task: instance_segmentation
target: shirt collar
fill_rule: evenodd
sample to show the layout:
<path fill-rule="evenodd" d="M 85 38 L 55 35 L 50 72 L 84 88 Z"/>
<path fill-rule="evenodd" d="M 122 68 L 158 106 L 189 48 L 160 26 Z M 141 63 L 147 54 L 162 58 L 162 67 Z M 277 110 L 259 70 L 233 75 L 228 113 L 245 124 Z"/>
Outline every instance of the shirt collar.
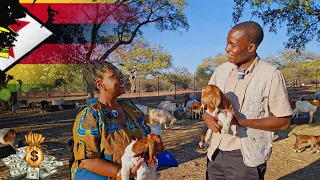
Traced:
<path fill-rule="evenodd" d="M 246 75 L 250 73 L 252 73 L 252 72 L 259 62 L 260 61 L 260 57 L 258 56 L 256 56 L 255 60 L 253 62 L 250 66 L 245 72 L 245 76 Z M 234 65 L 233 69 L 238 70 L 238 66 L 234 64 L 232 65 Z"/>
<path fill-rule="evenodd" d="M 259 56 L 257 56 L 253 62 L 247 70 L 246 70 L 245 74 L 247 74 L 252 73 L 252 72 L 257 65 L 260 60 Z"/>

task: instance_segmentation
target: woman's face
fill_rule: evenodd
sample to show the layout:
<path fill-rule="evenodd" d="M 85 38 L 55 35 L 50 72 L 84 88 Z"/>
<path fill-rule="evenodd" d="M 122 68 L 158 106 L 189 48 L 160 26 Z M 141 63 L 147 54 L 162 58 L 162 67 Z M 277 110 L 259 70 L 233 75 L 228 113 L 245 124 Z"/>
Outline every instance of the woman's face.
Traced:
<path fill-rule="evenodd" d="M 109 67 L 111 68 L 105 67 L 104 70 L 105 71 L 103 74 L 103 79 L 97 80 L 97 86 L 100 91 L 100 93 L 103 92 L 105 92 L 113 96 L 120 96 L 120 95 L 125 93 L 125 86 L 123 78 L 123 76 L 120 70 L 115 67 Z"/>

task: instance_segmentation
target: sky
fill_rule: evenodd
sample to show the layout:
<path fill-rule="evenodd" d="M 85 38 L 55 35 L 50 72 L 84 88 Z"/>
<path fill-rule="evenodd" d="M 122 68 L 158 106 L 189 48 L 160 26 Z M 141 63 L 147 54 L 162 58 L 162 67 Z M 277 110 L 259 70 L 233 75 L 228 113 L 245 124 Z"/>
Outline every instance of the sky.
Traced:
<path fill-rule="evenodd" d="M 203 59 L 210 56 L 214 56 L 219 53 L 225 53 L 226 40 L 228 32 L 232 27 L 232 16 L 234 1 L 232 0 L 185 0 L 189 5 L 184 11 L 189 23 L 190 27 L 188 31 L 182 29 L 182 34 L 175 32 L 158 32 L 153 25 L 148 25 L 147 27 L 141 28 L 144 34 L 144 38 L 152 43 L 159 44 L 172 54 L 174 67 L 187 67 L 191 73 L 195 73 L 198 65 L 200 65 Z M 280 51 L 284 49 L 283 43 L 287 41 L 286 30 L 285 28 L 278 29 L 278 33 L 276 34 L 269 32 L 268 26 L 263 26 L 262 21 L 251 17 L 250 9 L 245 9 L 244 16 L 240 19 L 240 22 L 244 21 L 253 20 L 259 23 L 263 27 L 264 33 L 264 39 L 257 51 L 258 54 L 262 59 L 268 55 L 275 55 Z M 320 46 L 315 40 L 306 45 L 306 50 L 312 52 L 320 53 Z"/>

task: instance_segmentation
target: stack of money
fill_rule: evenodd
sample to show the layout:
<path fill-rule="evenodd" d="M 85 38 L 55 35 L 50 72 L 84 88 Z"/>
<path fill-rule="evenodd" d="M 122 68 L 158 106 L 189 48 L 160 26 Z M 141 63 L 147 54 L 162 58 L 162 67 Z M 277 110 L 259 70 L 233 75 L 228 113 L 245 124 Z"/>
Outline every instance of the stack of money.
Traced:
<path fill-rule="evenodd" d="M 16 155 L 20 157 L 20 159 L 22 159 L 26 156 L 27 152 L 26 151 L 26 147 L 20 147 L 22 148 L 17 148 L 16 153 Z"/>
<path fill-rule="evenodd" d="M 26 178 L 29 179 L 39 179 L 40 175 L 40 169 L 38 168 L 29 167 L 28 170 Z"/>
<path fill-rule="evenodd" d="M 6 157 L 6 158 L 1 159 L 3 163 L 7 166 L 9 166 L 9 165 L 11 162 L 11 158 L 10 157 Z"/>
<path fill-rule="evenodd" d="M 44 155 L 44 159 L 41 163 L 39 168 L 34 168 L 29 165 L 30 164 L 23 160 L 26 154 L 26 147 L 20 147 L 22 148 L 17 148 L 16 153 L 0 160 L 9 168 L 10 168 L 10 175 L 14 178 L 15 178 L 26 175 L 27 174 L 26 178 L 29 179 L 37 179 L 41 178 L 42 179 L 47 177 L 55 173 L 59 170 L 59 168 L 63 166 L 63 162 L 59 161 L 58 160 L 57 162 L 55 157 L 50 155 Z"/>

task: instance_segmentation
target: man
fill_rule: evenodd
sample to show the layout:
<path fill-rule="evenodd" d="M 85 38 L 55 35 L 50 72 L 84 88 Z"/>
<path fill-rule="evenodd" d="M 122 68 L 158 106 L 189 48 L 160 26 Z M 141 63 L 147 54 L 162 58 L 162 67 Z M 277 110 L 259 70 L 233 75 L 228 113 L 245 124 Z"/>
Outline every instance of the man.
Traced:
<path fill-rule="evenodd" d="M 228 33 L 226 50 L 228 55 L 229 61 L 217 67 L 208 84 L 213 84 L 219 87 L 227 96 L 232 102 L 234 113 L 238 118 L 233 119 L 229 133 L 225 134 L 220 134 L 221 127 L 213 116 L 207 113 L 204 114 L 203 118 L 208 126 L 214 133 L 208 150 L 207 179 L 211 180 L 230 179 L 234 179 L 238 180 L 242 179 L 249 180 L 264 179 L 264 175 L 266 170 L 266 161 L 270 158 L 273 138 L 273 131 L 278 130 L 286 130 L 290 125 L 290 118 L 292 111 L 289 102 L 284 78 L 281 72 L 271 65 L 261 60 L 258 56 L 256 52 L 259 45 L 263 39 L 263 31 L 260 25 L 256 22 L 248 21 L 239 24 L 232 28 Z"/>

